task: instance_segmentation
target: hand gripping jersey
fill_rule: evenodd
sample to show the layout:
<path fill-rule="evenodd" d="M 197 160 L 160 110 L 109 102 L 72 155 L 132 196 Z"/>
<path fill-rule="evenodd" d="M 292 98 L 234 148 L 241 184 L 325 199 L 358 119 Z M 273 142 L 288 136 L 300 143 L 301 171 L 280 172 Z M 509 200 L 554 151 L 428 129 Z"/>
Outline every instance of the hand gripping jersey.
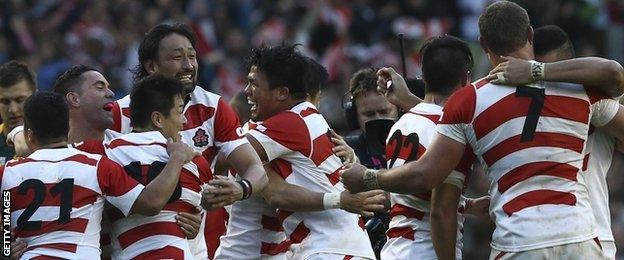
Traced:
<path fill-rule="evenodd" d="M 26 158 L 9 161 L 5 166 L 0 168 L 2 190 L 11 191 L 11 226 L 15 232 L 16 238 L 21 239 L 27 243 L 28 247 L 22 258 L 29 259 L 40 256 L 49 258 L 78 259 L 96 258 L 100 256 L 100 227 L 105 200 L 112 204 L 123 216 L 127 216 L 144 187 L 126 174 L 121 166 L 102 156 L 82 152 L 73 148 L 58 148 L 54 149 L 39 149 Z"/>
<path fill-rule="evenodd" d="M 330 138 L 330 129 L 323 117 L 310 102 L 302 102 L 291 109 L 280 113 L 259 124 L 255 129 L 250 130 L 249 134 L 259 141 L 265 150 L 269 160 L 273 162 L 279 173 L 288 183 L 301 186 L 313 191 L 322 192 L 341 192 L 345 190 L 339 179 L 339 171 L 342 165 L 340 159 L 330 150 L 334 146 Z M 283 223 L 284 230 L 291 242 L 289 254 L 295 259 L 304 259 L 312 254 L 323 253 L 330 253 L 375 259 L 366 230 L 359 216 L 338 209 L 334 209 L 314 212 L 289 212 L 278 209 L 277 216 Z"/>
<path fill-rule="evenodd" d="M 286 237 L 283 229 L 282 222 L 277 218 L 276 209 L 271 207 L 261 197 L 252 197 L 246 200 L 235 202 L 232 206 L 230 212 L 230 216 L 226 235 L 221 237 L 220 244 L 215 255 L 215 259 L 256 259 L 260 258 L 265 259 L 287 259 L 286 253 L 293 242 Z M 250 121 L 243 126 L 243 130 L 246 134 L 249 130 L 257 127 L 258 124 Z"/>
<path fill-rule="evenodd" d="M 415 194 L 401 194 L 391 193 L 391 202 L 392 206 L 390 212 L 391 220 L 387 234 L 388 239 L 382 250 L 381 257 L 385 259 L 437 259 L 431 238 L 429 217 L 431 192 Z M 442 107 L 434 104 L 420 103 L 405 114 L 393 125 L 386 143 L 386 158 L 388 158 L 388 168 L 398 167 L 408 162 L 417 160 L 427 149 L 436 133 L 436 125 L 442 112 Z M 470 173 L 472 162 L 476 159 L 468 146 L 460 165 L 446 178 L 445 183 L 453 185 L 463 190 Z M 456 251 L 457 259 L 461 259 L 462 238 L 463 216 L 461 212 L 465 203 L 463 197 L 461 197 L 457 216 L 458 224 Z"/>
<path fill-rule="evenodd" d="M 162 257 L 178 259 L 192 259 L 196 257 L 207 258 L 207 252 L 203 236 L 199 235 L 193 240 L 187 240 L 183 232 L 176 222 L 175 217 L 180 211 L 195 214 L 196 207 L 200 205 L 202 188 L 212 177 L 208 162 L 201 155 L 183 166 L 178 185 L 167 203 L 161 212 L 154 216 L 133 215 L 126 217 L 120 216 L 115 209 L 107 212 L 112 225 L 111 240 L 122 250 L 113 254 L 114 258 L 125 259 L 152 259 Z M 166 139 L 159 131 L 138 133 L 130 133 L 114 139 L 105 145 L 105 151 L 108 158 L 122 165 L 131 177 L 146 185 L 159 175 L 169 159 L 166 149 Z M 194 255 L 197 247 L 203 250 L 203 256 Z"/>
<path fill-rule="evenodd" d="M 204 157 L 212 164 L 214 158 L 218 152 L 224 154 L 226 158 L 236 147 L 248 142 L 243 136 L 239 123 L 238 117 L 229 105 L 219 96 L 196 86 L 194 90 L 190 95 L 190 99 L 184 108 L 184 112 L 187 122 L 180 133 L 182 137 L 182 141 L 190 146 L 203 153 Z M 130 96 L 129 95 L 117 101 L 113 107 L 113 115 L 114 125 L 112 130 L 125 134 L 131 132 L 132 128 L 130 125 Z"/>
<path fill-rule="evenodd" d="M 491 184 L 489 192 L 491 196 L 490 213 L 496 224 L 492 244 L 493 249 L 508 252 L 518 252 L 585 241 L 596 237 L 595 224 L 586 186 L 581 174 L 585 144 L 590 124 L 601 126 L 609 122 L 617 111 L 618 106 L 609 99 L 595 94 L 579 85 L 562 83 L 541 83 L 530 86 L 509 87 L 492 84 L 483 79 L 454 93 L 445 106 L 443 116 L 438 126 L 439 133 L 460 142 L 471 146 L 475 153 L 484 164 Z"/>

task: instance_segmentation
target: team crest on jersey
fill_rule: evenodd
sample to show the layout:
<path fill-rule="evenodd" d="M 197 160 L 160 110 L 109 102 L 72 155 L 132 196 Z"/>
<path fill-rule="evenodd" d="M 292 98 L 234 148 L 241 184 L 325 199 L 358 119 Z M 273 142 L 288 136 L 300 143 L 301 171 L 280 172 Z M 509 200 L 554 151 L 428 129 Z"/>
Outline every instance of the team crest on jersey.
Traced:
<path fill-rule="evenodd" d="M 198 129 L 195 134 L 193 138 L 194 146 L 199 147 L 205 146 L 209 144 L 209 137 L 206 133 L 206 131 L 202 129 Z"/>

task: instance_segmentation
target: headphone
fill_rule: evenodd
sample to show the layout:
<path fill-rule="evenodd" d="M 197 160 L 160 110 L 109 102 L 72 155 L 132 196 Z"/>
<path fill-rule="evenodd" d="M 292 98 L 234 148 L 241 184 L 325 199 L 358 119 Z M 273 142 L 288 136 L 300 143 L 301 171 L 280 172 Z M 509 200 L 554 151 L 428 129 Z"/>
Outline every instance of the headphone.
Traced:
<path fill-rule="evenodd" d="M 346 119 L 349 130 L 355 130 L 360 128 L 359 123 L 357 115 L 357 110 L 356 105 L 351 92 L 349 91 L 348 91 L 343 95 L 342 100 L 342 106 L 344 110 L 344 114 Z M 345 102 L 346 96 L 349 95 L 349 98 L 347 102 Z"/>

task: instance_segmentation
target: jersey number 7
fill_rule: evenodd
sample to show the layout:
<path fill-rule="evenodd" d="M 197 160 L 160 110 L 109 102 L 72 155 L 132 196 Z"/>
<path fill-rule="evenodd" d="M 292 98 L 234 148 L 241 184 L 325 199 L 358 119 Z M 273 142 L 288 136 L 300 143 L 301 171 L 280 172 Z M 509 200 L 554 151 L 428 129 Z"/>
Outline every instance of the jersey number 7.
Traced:
<path fill-rule="evenodd" d="M 545 90 L 543 89 L 523 86 L 519 86 L 516 90 L 516 97 L 527 97 L 531 98 L 531 101 L 524 124 L 520 142 L 529 142 L 533 140 L 537 125 L 540 115 L 542 109 L 544 105 L 545 97 Z"/>

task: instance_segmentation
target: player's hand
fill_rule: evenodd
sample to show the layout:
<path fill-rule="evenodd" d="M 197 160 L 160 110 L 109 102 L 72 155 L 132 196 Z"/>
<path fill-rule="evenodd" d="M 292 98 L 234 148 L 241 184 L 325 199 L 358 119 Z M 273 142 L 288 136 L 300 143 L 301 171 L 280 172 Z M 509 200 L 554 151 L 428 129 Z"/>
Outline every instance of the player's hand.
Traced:
<path fill-rule="evenodd" d="M 167 146 L 167 152 L 171 159 L 172 158 L 176 158 L 184 162 L 185 163 L 192 161 L 193 158 L 197 156 L 202 155 L 201 154 L 193 149 L 189 146 L 185 144 L 180 141 L 173 141 L 173 139 L 169 138 L 168 137 Z"/>
<path fill-rule="evenodd" d="M 377 71 L 377 90 L 380 94 L 384 95 L 389 102 L 398 107 L 406 111 L 410 109 L 415 105 L 412 99 L 419 99 L 410 92 L 406 82 L 403 77 L 396 72 L 393 68 L 388 68 L 384 67 Z"/>
<path fill-rule="evenodd" d="M 177 213 L 179 214 L 175 216 L 176 222 L 183 232 L 188 239 L 194 239 L 199 233 L 202 221 L 202 214 L 198 209 L 198 213 L 194 214 L 183 212 Z"/>
<path fill-rule="evenodd" d="M 19 241 L 12 241 L 10 246 L 11 248 L 11 256 L 8 258 L 14 260 L 20 259 L 23 254 L 26 250 L 27 246 L 27 243 L 22 240 L 17 240 Z M 15 237 L 13 231 L 11 231 L 12 235 L 12 237 Z"/>
<path fill-rule="evenodd" d="M 210 186 L 206 188 L 202 191 L 202 195 L 201 204 L 204 209 L 209 210 L 222 207 L 233 204 L 233 203 L 242 199 L 243 195 L 243 190 L 239 183 L 222 176 L 215 176 L 215 179 L 211 180 L 209 183 Z"/>
<path fill-rule="evenodd" d="M 515 58 L 511 57 L 501 56 L 503 62 L 493 69 L 486 78 L 488 80 L 492 83 L 502 85 L 518 86 L 527 84 L 531 83 L 535 81 L 531 72 L 531 64 L 529 61 Z"/>
<path fill-rule="evenodd" d="M 374 212 L 382 212 L 386 209 L 384 205 L 386 200 L 385 192 L 381 190 L 373 190 L 354 194 L 347 191 L 342 191 L 340 199 L 340 207 L 344 210 L 352 213 L 359 214 L 365 217 L 370 217 L 374 216 Z"/>
<path fill-rule="evenodd" d="M 337 134 L 332 130 L 331 131 L 332 136 L 331 138 L 332 142 L 336 145 L 332 149 L 333 153 L 340 158 L 343 162 L 343 163 L 348 164 L 357 162 L 357 158 L 354 151 L 345 141 L 343 137 Z"/>
<path fill-rule="evenodd" d="M 346 189 L 353 193 L 361 192 L 368 190 L 365 185 L 363 177 L 365 172 L 368 169 L 362 165 L 356 163 L 354 164 L 346 165 L 344 170 L 342 170 L 341 176 L 341 180 L 344 185 Z"/>
<path fill-rule="evenodd" d="M 466 214 L 470 214 L 478 217 L 489 218 L 489 214 L 490 196 L 484 196 L 479 198 L 473 199 L 466 199 L 465 215 Z"/>

